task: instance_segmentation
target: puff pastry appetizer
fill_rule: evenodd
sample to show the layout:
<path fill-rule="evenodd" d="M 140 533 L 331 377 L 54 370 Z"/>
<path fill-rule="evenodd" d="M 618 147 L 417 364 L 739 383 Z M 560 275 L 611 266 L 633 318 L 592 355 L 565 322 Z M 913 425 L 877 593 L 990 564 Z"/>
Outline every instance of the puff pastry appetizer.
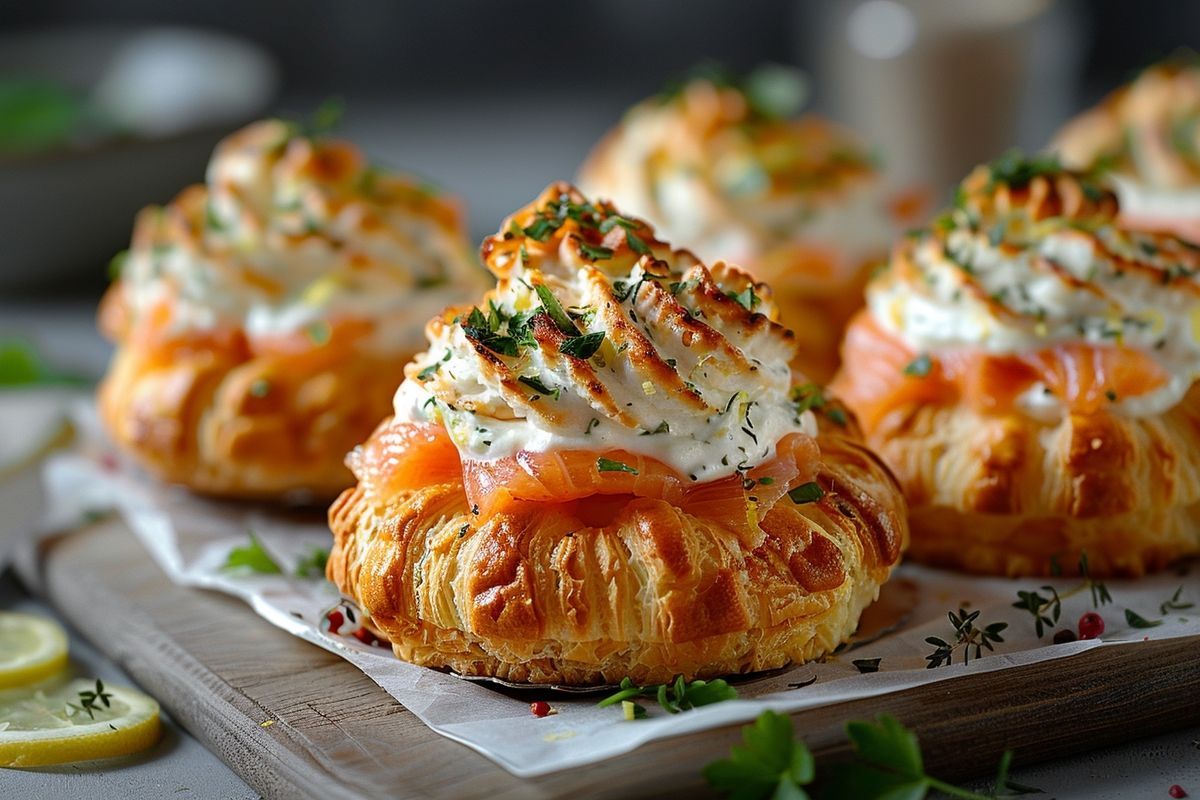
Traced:
<path fill-rule="evenodd" d="M 846 321 L 862 303 L 862 288 L 870 268 L 884 260 L 894 236 L 917 221 L 924 206 L 920 193 L 889 194 L 873 154 L 851 133 L 815 115 L 786 120 L 757 98 L 753 83 L 697 77 L 665 96 L 647 99 L 627 112 L 620 124 L 597 145 L 580 171 L 579 184 L 587 194 L 610 199 L 629 212 L 648 220 L 664 237 L 697 253 L 707 263 L 722 259 L 745 267 L 755 278 L 771 285 L 785 323 L 799 336 L 799 368 L 815 380 L 828 380 L 836 369 L 838 344 Z"/>
<path fill-rule="evenodd" d="M 1173 230 L 1195 242 L 1200 239 L 1200 63 L 1195 57 L 1171 59 L 1143 70 L 1135 80 L 1111 93 L 1096 107 L 1079 115 L 1064 127 L 1052 146 L 1066 166 L 1099 174 L 1112 185 L 1118 195 L 1123 222 L 1139 228 Z"/>
<path fill-rule="evenodd" d="M 831 388 L 857 413 L 869 440 L 897 473 L 909 501 L 915 559 L 982 573 L 1042 574 L 1074 564 L 1086 553 L 1093 575 L 1138 575 L 1200 550 L 1200 353 L 1200 249 L 1169 234 L 1132 231 L 1119 224 L 1117 197 L 1078 174 L 1010 157 L 971 173 L 960 189 L 958 205 L 927 229 L 898 243 L 888 267 L 868 287 L 868 308 L 853 321 L 843 346 L 844 367 Z"/>
<path fill-rule="evenodd" d="M 227 496 L 274 498 L 295 494 L 329 498 L 353 482 L 343 458 L 390 410 L 390 399 L 405 363 L 423 346 L 422 325 L 432 313 L 481 291 L 484 272 L 473 264 L 456 205 L 412 179 L 376 170 L 349 143 L 307 136 L 286 122 L 258 122 L 228 137 L 217 148 L 207 170 L 207 184 L 188 187 L 167 206 L 146 208 L 137 218 L 130 250 L 101 306 L 100 327 L 116 344 L 116 352 L 99 391 L 99 412 L 116 442 L 152 473 L 203 492 Z"/>
<path fill-rule="evenodd" d="M 397 656 L 414 663 L 514 681 L 577 684 L 613 683 L 627 676 L 642 683 L 771 669 L 824 654 L 846 639 L 898 560 L 907 535 L 900 489 L 854 428 L 812 385 L 793 390 L 794 338 L 778 324 L 769 290 L 732 266 L 706 267 L 686 251 L 672 251 L 645 223 L 588 200 L 567 184 L 556 184 L 483 243 L 483 258 L 499 283 L 478 305 L 447 312 L 428 323 L 429 349 L 409 366 L 395 399 L 395 412 L 349 460 L 360 484 L 342 495 L 329 512 L 335 539 L 327 574 L 365 612 L 373 629 L 391 641 Z"/>

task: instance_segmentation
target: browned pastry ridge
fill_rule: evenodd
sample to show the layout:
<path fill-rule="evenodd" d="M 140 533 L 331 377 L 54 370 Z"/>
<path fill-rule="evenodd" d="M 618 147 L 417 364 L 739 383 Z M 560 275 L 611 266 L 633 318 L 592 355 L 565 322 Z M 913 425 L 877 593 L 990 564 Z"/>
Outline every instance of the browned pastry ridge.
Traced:
<path fill-rule="evenodd" d="M 1145 381 L 1168 380 L 1149 354 L 1170 347 L 1166 337 L 1148 348 L 1131 341 L 1165 323 L 1164 313 L 1124 304 L 1143 284 L 1164 294 L 1176 309 L 1200 298 L 1193 276 L 1200 270 L 1200 252 L 1170 235 L 1130 231 L 1120 227 L 1115 197 L 1088 180 L 1048 165 L 1015 164 L 1013 170 L 979 168 L 964 184 L 960 206 L 929 231 L 898 244 L 889 267 L 870 287 L 882 300 L 898 287 L 928 298 L 955 275 L 955 303 L 980 303 L 993 324 L 1024 325 L 1034 338 L 1048 336 L 1058 324 L 1098 334 L 1054 346 L 1067 348 L 993 357 L 978 368 L 949 350 L 919 353 L 884 329 L 877 315 L 865 312 L 853 324 L 842 348 L 847 365 L 831 387 L 858 414 L 869 441 L 899 477 L 908 501 L 914 560 L 980 573 L 1022 575 L 1076 571 L 1084 555 L 1094 576 L 1138 576 L 1200 551 L 1200 391 L 1194 384 L 1170 407 L 1154 413 L 1124 411 L 1120 403 L 1135 400 Z M 1059 318 L 1051 308 L 1019 307 L 1021 287 L 998 290 L 985 260 L 969 255 L 982 252 L 1013 259 L 1029 256 L 1032 272 L 1025 285 L 1055 274 L 1082 303 L 1103 302 L 1109 311 L 1099 317 Z M 1094 263 L 1078 277 L 1054 255 L 1031 255 L 1049 236 L 1086 246 Z M 1045 382 L 1044 395 L 1056 397 L 1062 408 L 1042 417 L 1019 404 L 1034 379 Z M 1063 357 L 1094 371 L 1095 380 L 1070 388 L 1074 368 Z M 880 314 L 892 313 L 893 304 L 881 301 L 870 306 Z"/>
<path fill-rule="evenodd" d="M 907 539 L 904 504 L 894 478 L 864 444 L 857 427 L 829 402 L 817 417 L 820 458 L 815 480 L 824 492 L 818 501 L 799 505 L 784 495 L 748 534 L 656 497 L 618 494 L 558 502 L 522 502 L 491 513 L 472 507 L 457 458 L 451 449 L 449 472 L 425 467 L 430 485 L 401 487 L 380 476 L 405 455 L 403 443 L 395 450 L 396 423 L 387 419 L 354 458 L 360 485 L 343 493 L 329 511 L 334 540 L 327 576 L 363 610 L 367 626 L 392 642 L 396 655 L 415 664 L 519 682 L 588 685 L 614 683 L 626 677 L 643 684 L 768 670 L 818 657 L 844 643 L 898 561 Z M 621 227 L 601 245 L 597 223 L 617 215 L 610 205 L 590 203 L 563 183 L 509 220 L 483 251 L 501 283 L 480 307 L 501 307 L 505 292 L 554 278 L 556 253 L 589 276 L 580 283 L 609 290 L 635 264 L 675 287 L 675 295 L 648 284 L 637 307 L 615 301 L 590 324 L 603 324 L 612 343 L 632 341 L 633 368 L 667 369 L 655 353 L 669 331 L 694 330 L 696 346 L 717 334 L 704 320 L 731 335 L 782 337 L 782 330 L 725 296 L 751 284 L 734 269 L 708 270 L 683 251 L 669 251 L 645 224 L 621 216 L 637 245 L 628 244 Z M 561 391 L 562 417 L 571 415 L 567 391 L 591 392 L 593 407 L 621 386 L 593 361 L 575 360 L 569 368 L 592 376 Z M 544 239 L 522 235 L 558 197 L 585 220 L 560 215 L 558 229 Z M 539 359 L 561 359 L 562 336 L 537 315 L 529 324 L 537 339 Z M 502 356 L 478 345 L 472 355 L 493 374 L 517 373 L 523 354 Z M 421 358 L 407 369 L 410 381 L 423 374 L 437 396 L 467 382 L 462 374 L 430 377 Z M 518 253 L 524 270 L 510 281 L 500 253 Z M 656 397 L 672 425 L 671 404 L 665 376 Z M 613 252 L 601 261 L 571 260 L 602 245 Z M 638 328 L 629 321 L 653 319 L 654 302 L 664 327 Z M 547 400 L 526 390 L 524 413 Z M 775 314 L 765 287 L 759 287 L 762 313 Z M 453 363 L 431 345 L 432 365 Z M 448 318 L 431 322 L 431 336 L 448 328 Z M 558 289 L 563 307 L 577 299 Z"/>

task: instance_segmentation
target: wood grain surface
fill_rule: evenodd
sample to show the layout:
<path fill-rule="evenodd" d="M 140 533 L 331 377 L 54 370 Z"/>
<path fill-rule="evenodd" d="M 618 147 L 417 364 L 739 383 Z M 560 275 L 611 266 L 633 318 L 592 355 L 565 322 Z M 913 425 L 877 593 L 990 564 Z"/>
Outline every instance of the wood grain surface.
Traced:
<path fill-rule="evenodd" d="M 619 759 L 533 779 L 518 779 L 469 749 L 436 735 L 353 666 L 262 621 L 239 601 L 219 594 L 171 585 L 124 525 L 112 519 L 46 543 L 40 564 L 23 569 L 25 579 L 44 592 L 70 621 L 160 700 L 182 724 L 264 796 L 275 798 L 453 797 L 464 798 L 703 796 L 702 765 L 725 754 L 740 737 L 737 726 L 655 742 Z M 793 715 L 796 728 L 822 761 L 844 758 L 847 748 L 841 725 L 847 720 L 889 712 L 918 732 L 931 773 L 955 781 L 992 768 L 1004 748 L 1016 750 L 1016 764 L 1030 764 L 1200 722 L 1200 636 L 1111 647 L 1046 663 L 953 679 L 883 697 L 840 704 Z"/>

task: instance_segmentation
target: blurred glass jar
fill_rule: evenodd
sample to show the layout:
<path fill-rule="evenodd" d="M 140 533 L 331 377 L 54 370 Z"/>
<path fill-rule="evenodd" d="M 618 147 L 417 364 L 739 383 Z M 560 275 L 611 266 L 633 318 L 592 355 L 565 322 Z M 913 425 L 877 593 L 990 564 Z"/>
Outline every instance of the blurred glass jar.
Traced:
<path fill-rule="evenodd" d="M 802 49 L 815 55 L 819 100 L 831 114 L 881 144 L 893 177 L 902 181 L 922 180 L 941 191 L 949 190 L 975 164 L 994 158 L 1013 146 L 1041 149 L 1068 111 L 1080 59 L 1080 17 L 1073 3 L 1038 0 L 867 0 L 825 3 L 814 16 L 811 4 L 801 3 L 800 36 Z"/>

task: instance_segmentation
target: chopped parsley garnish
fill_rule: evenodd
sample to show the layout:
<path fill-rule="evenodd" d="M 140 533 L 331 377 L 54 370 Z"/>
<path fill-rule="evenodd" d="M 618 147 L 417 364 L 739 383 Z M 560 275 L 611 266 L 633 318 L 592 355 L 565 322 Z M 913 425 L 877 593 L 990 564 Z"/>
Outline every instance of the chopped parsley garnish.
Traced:
<path fill-rule="evenodd" d="M 1018 149 L 1012 149 L 989 164 L 992 186 L 1001 183 L 1016 187 L 1027 185 L 1036 177 L 1061 171 L 1062 167 L 1056 155 L 1046 154 L 1027 157 Z"/>
<path fill-rule="evenodd" d="M 622 472 L 637 475 L 639 474 L 638 470 L 622 462 L 602 457 L 597 459 L 597 467 L 599 472 Z"/>
<path fill-rule="evenodd" d="M 534 288 L 546 312 L 563 333 L 572 336 L 579 336 L 579 331 L 549 288 L 542 284 L 536 284 Z"/>
<path fill-rule="evenodd" d="M 929 375 L 932 369 L 932 361 L 930 357 L 927 353 L 923 353 L 906 365 L 903 371 L 905 375 L 917 377 L 925 377 Z"/>
<path fill-rule="evenodd" d="M 590 260 L 594 261 L 610 259 L 613 255 L 613 249 L 602 246 L 594 246 L 581 241 L 579 245 L 579 249 L 584 256 Z"/>
<path fill-rule="evenodd" d="M 598 228 L 601 233 L 607 233 L 615 227 L 619 225 L 627 230 L 638 228 L 638 223 L 630 220 L 619 215 L 611 215 L 601 221 Z"/>
<path fill-rule="evenodd" d="M 561 353 L 585 360 L 591 358 L 603 344 L 605 337 L 605 331 L 597 331 L 568 339 L 560 348 Z"/>
<path fill-rule="evenodd" d="M 542 395 L 546 395 L 550 396 L 555 400 L 559 400 L 561 393 L 561 388 L 557 387 L 552 389 L 545 384 L 541 379 L 536 377 L 520 376 L 517 380 Z"/>
<path fill-rule="evenodd" d="M 653 429 L 644 430 L 640 435 L 645 436 L 669 433 L 670 429 L 668 422 L 664 420 L 660 422 L 658 426 Z"/>
<path fill-rule="evenodd" d="M 747 287 L 741 292 L 726 292 L 726 295 L 737 302 L 744 308 L 749 311 L 753 311 L 761 302 L 760 298 L 755 294 L 753 284 Z"/>
<path fill-rule="evenodd" d="M 824 497 L 824 491 L 818 483 L 814 482 L 808 482 L 788 491 L 789 498 L 796 504 L 806 504 L 816 502 L 820 500 Z"/>
<path fill-rule="evenodd" d="M 625 228 L 625 237 L 627 245 L 636 253 L 640 255 L 650 255 L 652 251 L 646 243 L 638 236 L 632 232 L 629 228 Z"/>
<path fill-rule="evenodd" d="M 251 396 L 257 398 L 261 398 L 265 397 L 269 394 L 271 386 L 269 381 L 264 378 L 260 378 L 253 381 L 250 386 L 248 391 Z"/>
<path fill-rule="evenodd" d="M 601 423 L 598 418 L 592 418 L 589 422 L 585 430 L 585 435 L 590 435 L 593 428 Z"/>

